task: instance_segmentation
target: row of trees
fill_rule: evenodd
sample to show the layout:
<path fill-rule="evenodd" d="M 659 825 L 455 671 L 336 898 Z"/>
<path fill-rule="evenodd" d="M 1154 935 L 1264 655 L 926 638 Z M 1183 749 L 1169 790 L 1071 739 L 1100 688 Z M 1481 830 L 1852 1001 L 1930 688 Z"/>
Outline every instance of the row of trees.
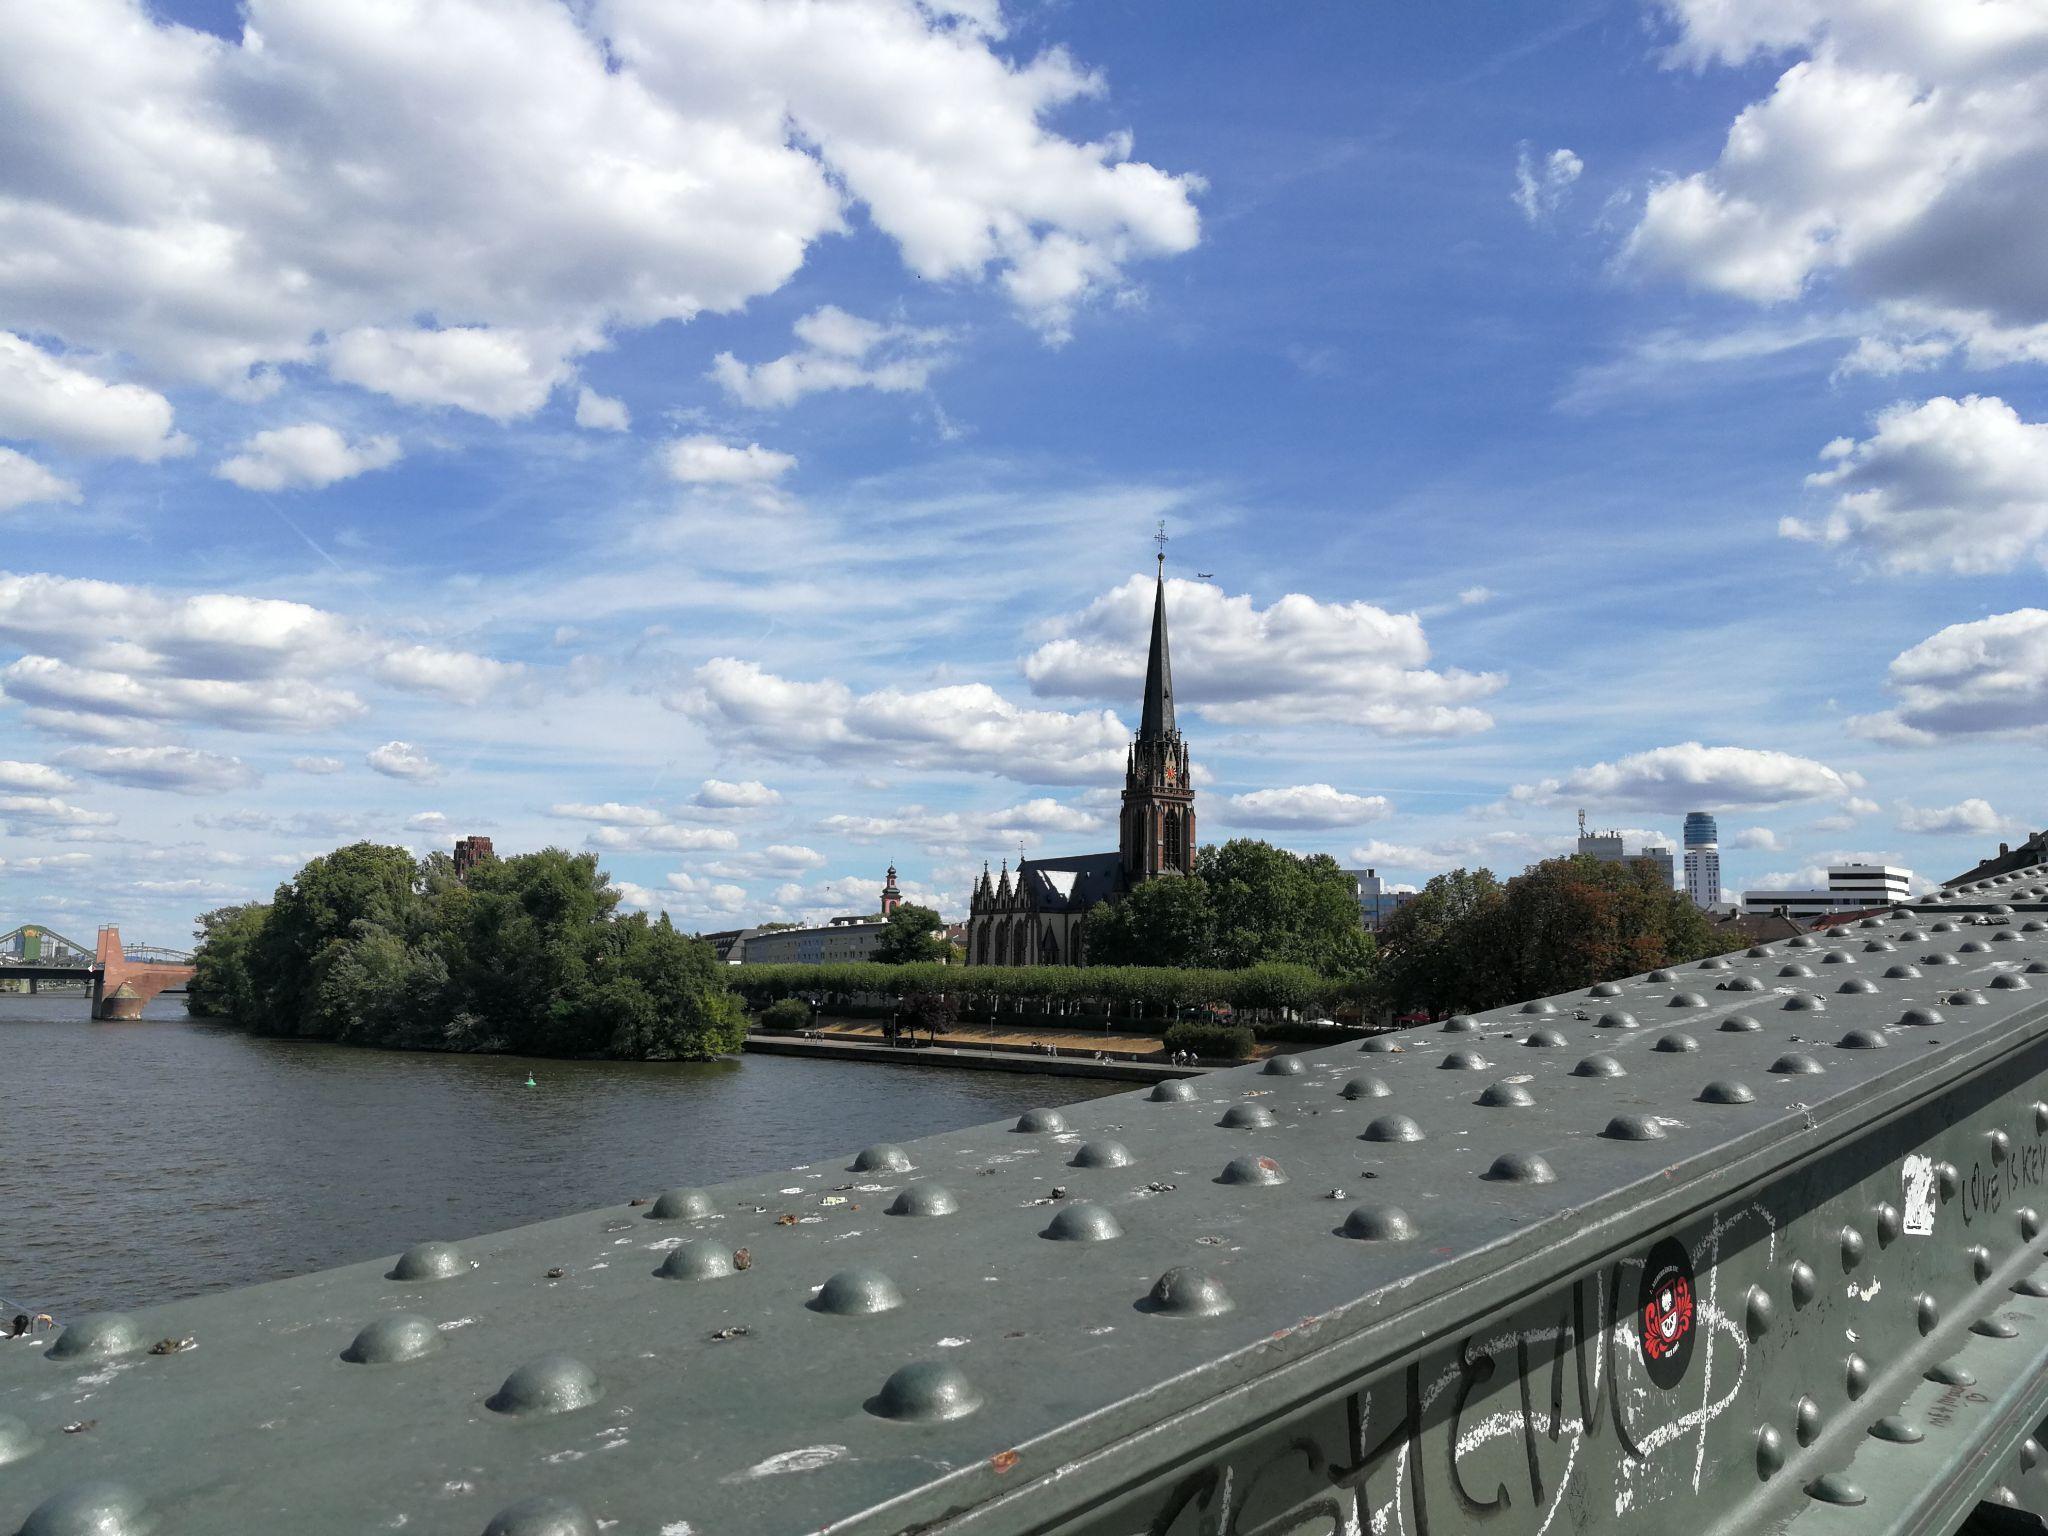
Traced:
<path fill-rule="evenodd" d="M 1157 1017 L 1213 1003 L 1273 1014 L 1328 1009 L 1369 999 L 1370 980 L 1366 976 L 1326 977 L 1301 964 L 1269 963 L 1234 969 L 1097 965 L 1013 967 L 858 962 L 822 965 L 745 965 L 732 968 L 731 983 L 757 1009 L 782 998 L 859 999 L 944 994 L 973 1009 L 997 1009 L 1006 1005 L 1041 1010 Z"/>
<path fill-rule="evenodd" d="M 554 849 L 481 862 L 460 880 L 445 853 L 417 862 L 401 848 L 357 843 L 311 861 L 270 902 L 218 909 L 201 917 L 188 1008 L 265 1033 L 398 1047 L 634 1058 L 698 1058 L 736 1049 L 746 1033 L 745 1012 L 711 946 L 641 914 L 625 915 L 595 856 Z"/>

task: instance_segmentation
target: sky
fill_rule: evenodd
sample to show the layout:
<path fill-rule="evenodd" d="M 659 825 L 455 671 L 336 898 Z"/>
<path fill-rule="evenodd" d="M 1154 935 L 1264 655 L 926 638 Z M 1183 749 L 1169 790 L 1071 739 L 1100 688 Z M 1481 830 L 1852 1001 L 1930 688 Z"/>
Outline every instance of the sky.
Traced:
<path fill-rule="evenodd" d="M 1123 746 L 1137 719 L 1157 525 L 1165 524 L 1174 661 L 1204 840 L 1258 836 L 1411 884 L 1460 865 L 1507 873 L 1571 847 L 1577 819 L 1672 844 L 1689 809 L 1718 815 L 1727 887 L 1812 883 L 1830 861 L 1879 857 L 1940 881 L 2036 826 L 2048 692 L 2048 13 L 2034 0 L 1451 0 L 1425 7 L 1036 0 L 77 0 L 0 4 L 0 919 L 177 946 L 202 910 L 266 896 L 309 857 L 362 837 L 429 851 L 481 832 L 503 853 L 551 845 L 597 851 L 627 903 L 699 931 L 870 910 L 891 862 L 907 894 L 959 919 L 983 862 L 1112 847 Z"/>

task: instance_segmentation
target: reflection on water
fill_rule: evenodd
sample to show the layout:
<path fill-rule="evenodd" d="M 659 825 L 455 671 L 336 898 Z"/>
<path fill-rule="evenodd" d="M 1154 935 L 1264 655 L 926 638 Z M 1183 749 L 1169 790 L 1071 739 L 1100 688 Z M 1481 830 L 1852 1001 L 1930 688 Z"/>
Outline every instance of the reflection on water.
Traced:
<path fill-rule="evenodd" d="M 1120 1086 L 1073 1078 L 904 1068 L 759 1057 L 700 1064 L 588 1062 L 396 1053 L 254 1038 L 223 1026 L 184 1019 L 181 998 L 154 1001 L 139 1024 L 92 1024 L 83 999 L 0 995 L 0 1296 L 57 1313 L 135 1306 L 391 1253 L 426 1237 L 464 1237 L 684 1184 L 703 1184 L 1007 1116 L 1028 1105 L 1095 1098 Z"/>

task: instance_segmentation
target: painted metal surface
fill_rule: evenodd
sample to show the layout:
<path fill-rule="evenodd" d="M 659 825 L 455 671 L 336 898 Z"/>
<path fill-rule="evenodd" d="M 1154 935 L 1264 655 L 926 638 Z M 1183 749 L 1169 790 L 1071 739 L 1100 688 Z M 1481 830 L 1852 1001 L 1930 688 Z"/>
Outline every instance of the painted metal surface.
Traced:
<path fill-rule="evenodd" d="M 1980 1498 L 2040 1509 L 2035 1431 L 2048 1407 L 2048 868 L 1916 912 L 1385 1039 L 1323 1050 L 698 1191 L 687 1186 L 512 1232 L 423 1245 L 374 1262 L 74 1325 L 48 1350 L 0 1345 L 0 1531 L 43 1536 L 407 1530 L 518 1536 L 931 1531 L 1101 1536 L 1470 1531 L 1950 1531 Z"/>

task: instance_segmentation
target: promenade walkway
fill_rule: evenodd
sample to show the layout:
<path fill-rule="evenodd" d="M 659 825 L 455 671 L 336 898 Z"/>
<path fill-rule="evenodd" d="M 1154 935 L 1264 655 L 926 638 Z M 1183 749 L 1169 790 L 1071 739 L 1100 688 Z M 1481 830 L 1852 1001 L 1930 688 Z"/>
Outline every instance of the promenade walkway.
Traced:
<path fill-rule="evenodd" d="M 1179 1066 L 1124 1057 L 1098 1061 L 1093 1050 L 1048 1055 L 1028 1050 L 994 1050 L 948 1045 L 944 1035 L 939 1046 L 897 1047 L 884 1044 L 878 1035 L 820 1031 L 816 1038 L 787 1034 L 751 1033 L 742 1047 L 746 1052 L 834 1060 L 858 1060 L 906 1067 L 955 1068 L 1050 1074 L 1145 1083 L 1200 1075 L 1212 1069 L 1208 1066 Z"/>

